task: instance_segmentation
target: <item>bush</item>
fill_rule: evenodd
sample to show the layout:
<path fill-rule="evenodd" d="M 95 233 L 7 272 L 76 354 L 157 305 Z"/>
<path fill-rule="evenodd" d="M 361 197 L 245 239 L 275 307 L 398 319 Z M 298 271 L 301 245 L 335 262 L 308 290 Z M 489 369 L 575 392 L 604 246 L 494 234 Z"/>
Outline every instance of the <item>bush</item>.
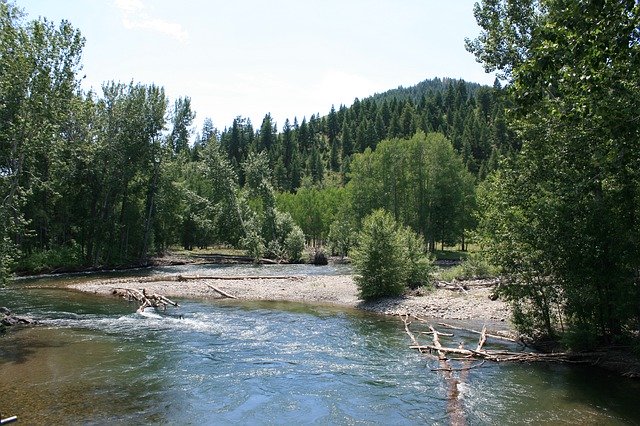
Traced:
<path fill-rule="evenodd" d="M 273 237 L 266 243 L 266 256 L 274 259 L 285 260 L 292 262 L 297 262 L 301 260 L 305 244 L 305 237 L 300 227 L 296 225 L 289 213 L 274 209 L 273 212 L 271 227 L 265 219 L 263 226 L 263 241 L 268 239 L 268 234 Z"/>
<path fill-rule="evenodd" d="M 71 244 L 73 245 L 52 248 L 47 250 L 35 251 L 25 256 L 17 262 L 16 269 L 31 272 L 46 272 L 58 269 L 76 269 L 83 266 L 83 254 L 80 246 L 76 244 Z"/>
<path fill-rule="evenodd" d="M 305 246 L 305 237 L 303 232 L 299 226 L 294 225 L 287 235 L 284 242 L 284 251 L 290 262 L 297 262 L 301 260 L 302 256 Z"/>
<path fill-rule="evenodd" d="M 338 254 L 343 258 L 346 256 L 354 243 L 355 237 L 354 226 L 349 220 L 341 219 L 336 219 L 330 226 L 328 237 L 328 242 L 331 252 Z"/>
<path fill-rule="evenodd" d="M 407 274 L 406 282 L 409 288 L 415 289 L 416 288 L 426 286 L 430 283 L 433 270 L 433 264 L 430 258 L 425 255 L 426 251 L 424 244 L 423 239 L 409 228 L 407 227 L 399 230 L 401 240 L 406 264 Z"/>
<path fill-rule="evenodd" d="M 357 274 L 356 279 L 360 292 L 360 296 L 365 300 L 371 300 L 383 297 L 391 297 L 401 295 L 408 285 L 422 285 L 428 283 L 431 269 L 431 263 L 424 253 L 424 247 L 419 237 L 407 228 L 399 228 L 392 216 L 384 210 L 377 210 L 364 219 L 362 230 L 358 235 L 355 248 L 352 252 L 353 263 Z"/>
<path fill-rule="evenodd" d="M 494 277 L 496 276 L 498 272 L 496 268 L 478 255 L 471 255 L 468 259 L 464 260 L 461 264 L 445 270 L 440 273 L 440 278 L 445 281 L 473 279 L 480 279 Z"/>
<path fill-rule="evenodd" d="M 319 247 L 314 250 L 310 255 L 310 262 L 314 265 L 320 266 L 327 265 L 328 263 L 328 259 L 326 254 L 323 248 Z"/>
<path fill-rule="evenodd" d="M 258 231 L 258 224 L 256 218 L 251 218 L 245 222 L 245 235 L 240 242 L 242 247 L 247 250 L 247 254 L 252 257 L 255 263 L 258 263 L 263 256 L 266 249 L 263 238 L 260 235 Z"/>

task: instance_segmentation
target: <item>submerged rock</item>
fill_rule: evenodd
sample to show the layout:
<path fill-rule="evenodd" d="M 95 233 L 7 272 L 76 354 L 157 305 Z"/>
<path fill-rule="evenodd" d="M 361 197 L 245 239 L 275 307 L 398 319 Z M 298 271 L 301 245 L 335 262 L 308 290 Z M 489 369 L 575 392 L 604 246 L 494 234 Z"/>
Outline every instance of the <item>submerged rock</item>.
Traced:
<path fill-rule="evenodd" d="M 30 325 L 32 324 L 36 324 L 36 321 L 31 318 L 19 316 L 15 315 L 11 310 L 5 307 L 0 307 L 0 323 L 4 326 L 12 326 L 20 324 Z"/>

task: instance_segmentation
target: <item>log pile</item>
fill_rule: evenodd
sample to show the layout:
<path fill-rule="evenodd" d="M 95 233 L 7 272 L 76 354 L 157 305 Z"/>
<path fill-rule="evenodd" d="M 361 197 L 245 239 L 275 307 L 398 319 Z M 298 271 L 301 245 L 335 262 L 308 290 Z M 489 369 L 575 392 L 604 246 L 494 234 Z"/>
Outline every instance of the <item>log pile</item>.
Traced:
<path fill-rule="evenodd" d="M 410 347 L 424 353 L 436 355 L 438 359 L 442 361 L 447 359 L 461 361 L 477 359 L 476 360 L 499 362 L 569 362 L 573 363 L 590 362 L 598 354 L 594 353 L 574 352 L 539 353 L 538 352 L 499 350 L 486 349 L 484 346 L 488 338 L 513 342 L 517 342 L 514 339 L 496 334 L 488 333 L 485 325 L 481 331 L 458 327 L 443 323 L 438 323 L 440 326 L 456 330 L 462 330 L 472 333 L 480 334 L 477 346 L 472 349 L 465 348 L 462 344 L 457 347 L 444 347 L 437 336 L 445 334 L 437 331 L 429 324 L 430 333 L 434 336 L 432 344 L 419 344 L 408 327 L 412 324 L 407 315 L 401 317 L 405 325 L 405 330 L 409 336 L 412 343 Z"/>
<path fill-rule="evenodd" d="M 136 301 L 140 304 L 136 312 L 141 313 L 148 307 L 159 308 L 166 310 L 167 304 L 176 307 L 180 306 L 177 303 L 161 295 L 155 293 L 149 294 L 146 289 L 139 290 L 131 288 L 113 288 L 112 294 L 126 299 L 131 302 Z"/>

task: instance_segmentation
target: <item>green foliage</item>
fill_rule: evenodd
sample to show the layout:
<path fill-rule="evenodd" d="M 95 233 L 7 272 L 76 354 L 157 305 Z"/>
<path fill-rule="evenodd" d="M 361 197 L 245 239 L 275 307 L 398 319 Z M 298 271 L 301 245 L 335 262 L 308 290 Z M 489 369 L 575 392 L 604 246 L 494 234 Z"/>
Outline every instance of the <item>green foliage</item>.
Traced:
<path fill-rule="evenodd" d="M 305 241 L 304 234 L 288 212 L 282 212 L 276 208 L 275 192 L 272 185 L 268 160 L 265 153 L 249 154 L 247 161 L 243 164 L 249 193 L 261 201 L 260 214 L 255 215 L 255 220 L 261 223 L 260 238 L 253 234 L 253 229 L 247 237 L 247 248 L 257 253 L 262 243 L 265 247 L 265 256 L 280 260 L 297 261 L 301 259 Z"/>
<path fill-rule="evenodd" d="M 391 215 L 382 210 L 376 210 L 364 220 L 362 228 L 358 236 L 357 244 L 352 253 L 353 264 L 357 274 L 356 279 L 360 292 L 360 296 L 365 300 L 372 300 L 384 297 L 401 295 L 404 291 L 407 274 L 404 263 L 402 244 L 396 229 L 397 226 Z"/>
<path fill-rule="evenodd" d="M 371 204 L 357 204 L 356 223 L 379 206 L 394 212 L 395 219 L 427 237 L 429 245 L 463 238 L 463 230 L 475 226 L 465 219 L 473 208 L 471 175 L 460 181 L 460 165 L 473 171 L 490 169 L 487 158 L 493 152 L 492 165 L 510 148 L 511 140 L 497 116 L 500 112 L 499 90 L 453 80 L 433 80 L 366 99 L 330 111 L 325 117 L 315 114 L 301 122 L 286 120 L 280 133 L 269 113 L 255 131 L 249 119 L 239 116 L 220 134 L 208 119 L 193 147 L 188 146 L 195 114 L 188 96 L 169 103 L 163 88 L 150 84 L 107 82 L 98 93 L 82 93 L 79 75 L 84 38 L 66 20 L 57 25 L 43 19 L 27 23 L 16 5 L 0 2 L 0 210 L 0 280 L 5 279 L 19 253 L 28 253 L 22 265 L 55 264 L 102 266 L 136 263 L 177 243 L 189 249 L 216 244 L 245 245 L 257 259 L 264 255 L 299 260 L 302 231 L 313 244 L 323 244 L 336 224 L 331 240 L 342 254 L 349 250 L 352 225 L 339 210 L 350 205 L 348 191 L 341 187 L 353 176 L 361 186 L 363 166 L 355 153 L 367 149 L 380 151 L 378 164 L 380 173 L 397 173 L 398 179 L 386 174 L 380 192 L 370 192 Z M 403 153 L 382 139 L 411 137 L 418 131 L 448 134 L 452 144 L 428 135 L 426 152 Z M 463 147 L 466 153 L 462 164 L 455 156 Z M 296 228 L 282 212 L 288 212 L 301 229 Z M 429 206 L 423 202 L 426 188 L 430 190 Z M 76 244 L 73 255 L 59 253 Z M 358 203 L 370 188 L 364 185 Z M 417 182 L 422 182 L 414 192 L 409 188 Z M 456 171 L 445 173 L 450 164 Z M 428 157 L 432 163 L 419 163 Z"/>
<path fill-rule="evenodd" d="M 14 260 L 12 254 L 14 247 L 10 240 L 7 236 L 1 236 L 0 245 L 0 287 L 4 286 L 12 271 L 14 266 Z"/>
<path fill-rule="evenodd" d="M 418 132 L 409 140 L 387 140 L 380 142 L 375 151 L 367 150 L 363 153 L 355 155 L 351 164 L 351 180 L 348 185 L 352 208 L 356 217 L 360 220 L 375 209 L 382 208 L 393 213 L 394 219 L 423 235 L 431 250 L 435 249 L 436 242 L 447 243 L 464 241 L 465 230 L 472 226 L 472 214 L 475 204 L 475 194 L 474 181 L 450 143 L 443 135 L 434 133 L 426 134 Z"/>
<path fill-rule="evenodd" d="M 512 107 L 506 119 L 522 140 L 522 151 L 512 160 L 502 162 L 500 171 L 489 178 L 481 192 L 481 210 L 486 212 L 480 224 L 493 263 L 501 267 L 507 280 L 501 292 L 516 304 L 520 324 L 554 335 L 562 319 L 569 329 L 587 329 L 610 341 L 639 326 L 640 316 L 638 309 L 640 257 L 640 221 L 637 214 L 640 184 L 637 112 L 640 108 L 640 46 L 637 32 L 640 25 L 640 10 L 635 2 L 608 1 L 596 3 L 559 0 L 542 3 L 530 1 L 483 1 L 476 9 L 476 17 L 484 31 L 469 47 L 488 69 L 501 69 L 508 82 L 507 91 Z"/>
<path fill-rule="evenodd" d="M 431 262 L 425 257 L 422 244 L 419 238 L 406 228 L 400 228 L 391 215 L 380 208 L 364 219 L 362 228 L 358 236 L 356 246 L 352 252 L 352 257 L 355 270 L 357 274 L 356 279 L 360 292 L 360 296 L 365 300 L 374 300 L 382 297 L 397 296 L 401 295 L 408 285 L 417 286 L 425 284 L 428 280 L 431 269 Z"/>
<path fill-rule="evenodd" d="M 21 258 L 16 264 L 16 269 L 19 270 L 34 272 L 52 272 L 59 268 L 77 268 L 82 266 L 84 260 L 82 251 L 80 246 L 74 244 L 70 246 L 54 248 L 31 253 Z"/>
<path fill-rule="evenodd" d="M 346 214 L 342 214 L 331 224 L 328 236 L 328 244 L 332 252 L 338 254 L 342 257 L 347 255 L 354 244 L 356 239 L 356 227 L 351 218 Z"/>
<path fill-rule="evenodd" d="M 249 256 L 253 258 L 255 263 L 258 263 L 263 257 L 266 249 L 263 238 L 261 236 L 259 231 L 260 227 L 255 218 L 249 220 L 245 220 L 245 235 L 240 242 L 241 246 L 245 248 Z"/>
<path fill-rule="evenodd" d="M 266 254 L 269 257 L 281 260 L 285 260 L 295 262 L 301 259 L 304 248 L 304 235 L 301 229 L 295 223 L 289 214 L 274 210 L 274 230 L 272 235 L 272 239 L 268 240 Z"/>
<path fill-rule="evenodd" d="M 300 227 L 294 225 L 286 235 L 284 242 L 284 249 L 288 260 L 294 262 L 298 262 L 302 259 L 302 255 L 304 251 L 305 245 L 305 236 Z"/>
<path fill-rule="evenodd" d="M 409 288 L 425 287 L 430 283 L 432 274 L 434 270 L 432 261 L 429 257 L 425 255 L 426 250 L 422 238 L 407 227 L 397 229 L 400 238 L 404 255 L 404 259 L 407 276 L 406 281 Z"/>
<path fill-rule="evenodd" d="M 278 193 L 276 196 L 276 204 L 278 209 L 290 213 L 294 220 L 301 228 L 309 240 L 313 243 L 320 243 L 327 238 L 330 231 L 330 225 L 334 220 L 339 210 L 346 202 L 346 192 L 344 188 L 327 187 L 323 189 L 313 188 L 300 188 L 295 194 L 289 193 Z"/>
<path fill-rule="evenodd" d="M 482 279 L 494 277 L 498 276 L 498 271 L 496 267 L 492 266 L 485 258 L 478 254 L 474 254 L 463 260 L 460 264 L 450 268 L 444 269 L 439 273 L 440 279 L 445 281 L 475 279 Z"/>

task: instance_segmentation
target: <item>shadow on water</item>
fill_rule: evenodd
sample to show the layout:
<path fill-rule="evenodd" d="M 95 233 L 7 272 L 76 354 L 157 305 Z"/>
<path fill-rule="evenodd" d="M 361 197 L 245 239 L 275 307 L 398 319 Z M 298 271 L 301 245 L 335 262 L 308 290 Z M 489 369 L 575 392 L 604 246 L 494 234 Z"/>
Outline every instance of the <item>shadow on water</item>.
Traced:
<path fill-rule="evenodd" d="M 640 380 L 629 380 L 601 369 L 587 366 L 576 366 L 565 371 L 565 379 L 568 386 L 575 391 L 568 397 L 572 400 L 593 407 L 606 407 L 606 411 L 611 412 L 614 417 L 626 419 L 636 424 L 640 424 Z"/>
<path fill-rule="evenodd" d="M 34 340 L 27 337 L 21 337 L 20 335 L 23 330 L 11 330 L 4 335 L 0 335 L 0 365 L 6 363 L 12 363 L 19 364 L 24 363 L 39 350 L 49 348 L 61 348 L 66 345 L 64 342 L 48 340 Z M 22 328 L 20 325 L 16 327 Z"/>

